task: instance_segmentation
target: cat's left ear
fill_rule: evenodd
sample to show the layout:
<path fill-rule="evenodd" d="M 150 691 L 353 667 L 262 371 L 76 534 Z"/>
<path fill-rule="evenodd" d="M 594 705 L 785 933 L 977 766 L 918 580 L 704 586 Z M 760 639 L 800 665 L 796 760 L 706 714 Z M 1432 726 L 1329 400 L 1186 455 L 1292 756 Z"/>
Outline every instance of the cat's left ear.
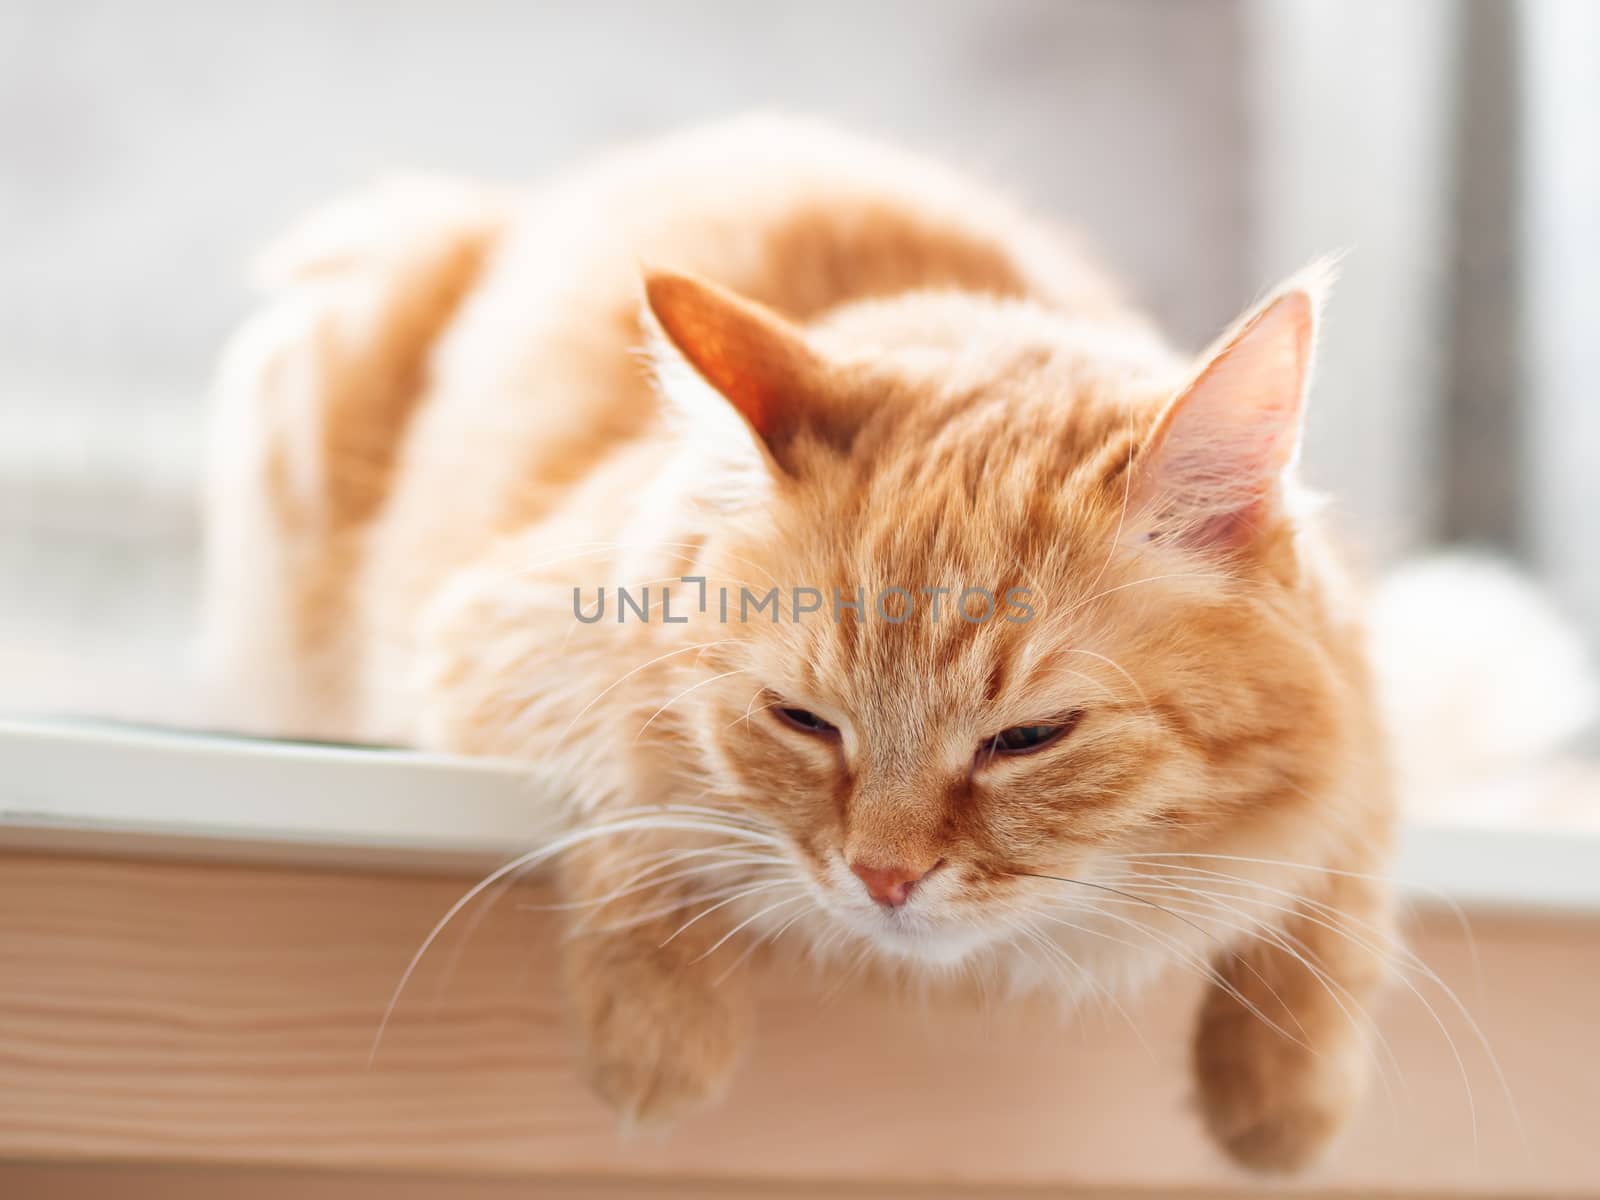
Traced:
<path fill-rule="evenodd" d="M 777 313 L 702 279 L 678 273 L 649 271 L 644 280 L 646 307 L 667 344 L 656 348 L 656 368 L 666 398 L 685 415 L 698 435 L 740 443 L 777 472 L 795 474 L 792 444 L 802 429 L 816 430 L 826 415 L 818 410 L 823 388 L 823 364 L 807 343 L 802 330 Z"/>
<path fill-rule="evenodd" d="M 1317 264 L 1297 275 L 1243 317 L 1203 355 L 1193 380 L 1170 402 L 1140 451 L 1134 477 L 1135 501 L 1155 523 L 1157 531 L 1204 545 L 1240 545 L 1264 524 L 1281 497 L 1282 481 L 1297 457 L 1320 309 L 1333 274 L 1328 264 Z"/>

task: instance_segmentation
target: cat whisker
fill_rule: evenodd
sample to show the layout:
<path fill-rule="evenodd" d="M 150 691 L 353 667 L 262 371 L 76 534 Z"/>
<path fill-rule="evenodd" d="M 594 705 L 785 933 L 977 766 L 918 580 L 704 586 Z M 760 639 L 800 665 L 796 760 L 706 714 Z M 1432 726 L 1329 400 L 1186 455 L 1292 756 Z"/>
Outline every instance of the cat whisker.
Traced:
<path fill-rule="evenodd" d="M 1475 936 L 1465 912 L 1461 905 L 1441 889 L 1385 874 L 1366 873 L 1282 859 L 1201 852 L 1149 852 L 1116 856 L 1125 863 L 1196 859 L 1250 864 L 1313 872 L 1337 878 L 1345 878 L 1374 883 L 1387 889 L 1398 883 L 1405 890 L 1423 895 L 1449 912 L 1468 950 L 1475 979 L 1480 989 L 1482 984 L 1482 966 Z M 1463 1004 L 1451 991 L 1450 999 L 1466 1016 Z M 1302 795 L 1307 795 L 1304 789 L 1294 788 Z"/>
<path fill-rule="evenodd" d="M 1189 950 L 1176 938 L 1156 929 L 1147 923 L 1107 910 L 1106 904 L 1119 904 L 1119 900 L 1101 901 L 1089 906 L 1073 906 L 1068 910 L 1084 916 L 1090 915 L 1111 920 L 1149 938 L 1166 956 L 1204 981 L 1221 988 L 1254 1016 L 1287 1040 L 1304 1046 L 1302 1039 L 1285 1031 L 1226 980 L 1200 955 Z M 1141 953 L 1147 949 L 1136 943 L 1092 927 L 1067 920 L 1054 912 L 1041 918 L 1091 936 L 1098 937 Z"/>
<path fill-rule="evenodd" d="M 653 806 L 655 811 L 660 811 L 710 817 L 721 821 L 733 823 L 750 831 L 759 833 L 775 843 L 779 841 L 775 827 L 770 823 L 753 814 L 728 808 L 672 802 L 664 805 Z M 701 795 L 709 794 L 715 789 L 707 788 Z"/>
<path fill-rule="evenodd" d="M 1288 1041 L 1316 1056 L 1319 1052 L 1302 1037 L 1291 1033 L 1268 1015 L 1202 957 L 1190 951 L 1175 938 L 1147 924 L 1112 911 L 1101 902 L 1089 909 L 1078 908 L 1079 913 L 1087 911 L 1117 922 L 1149 937 L 1202 977 L 1222 990 L 1253 1016 Z M 1159 905 L 1153 905 L 1216 941 L 1215 936 L 1188 919 Z M 1111 936 L 1088 927 L 1082 927 L 1081 932 L 1107 937 Z M 1266 984 L 1280 1005 L 1289 1011 L 1276 990 Z"/>
<path fill-rule="evenodd" d="M 1290 890 L 1255 881 L 1247 877 L 1196 867 L 1175 865 L 1166 867 L 1158 876 L 1137 876 L 1173 881 L 1180 879 L 1212 883 L 1216 886 L 1228 885 L 1282 897 L 1363 929 L 1379 940 L 1384 951 L 1408 958 L 1419 970 L 1428 971 L 1426 964 L 1400 940 L 1390 935 L 1372 923 L 1345 912 L 1330 904 Z M 1254 898 L 1240 896 L 1256 903 L 1265 903 Z M 1292 909 L 1273 906 L 1285 913 Z"/>
<path fill-rule="evenodd" d="M 1439 888 L 1385 874 L 1366 873 L 1288 860 L 1203 852 L 1147 852 L 1119 855 L 1119 859 L 1126 862 L 1177 859 L 1191 860 L 1196 859 L 1253 864 L 1305 871 L 1375 883 L 1387 889 L 1397 884 L 1405 890 L 1422 894 L 1449 912 L 1468 949 L 1473 965 L 1474 974 L 1481 985 L 1482 968 L 1476 940 L 1465 912 L 1460 904 Z M 1296 793 L 1310 797 L 1304 789 L 1295 787 Z"/>
<path fill-rule="evenodd" d="M 1117 699 L 1117 693 L 1104 682 L 1085 672 L 1069 668 L 1057 667 L 1053 669 L 1065 675 L 1069 675 L 1087 682 L 1094 687 L 1103 695 L 1113 702 Z"/>
<path fill-rule="evenodd" d="M 658 949 L 663 948 L 700 921 L 714 912 L 741 899 L 767 891 L 779 886 L 792 885 L 792 879 L 785 878 L 757 884 L 698 912 L 679 926 L 658 945 Z"/>
<path fill-rule="evenodd" d="M 1476 1112 L 1465 1062 L 1446 1024 L 1425 995 L 1403 972 L 1408 969 L 1416 972 L 1439 989 L 1464 1023 L 1489 1062 L 1521 1136 L 1525 1139 L 1519 1109 L 1491 1043 L 1479 1024 L 1452 988 L 1416 954 L 1369 925 L 1368 929 L 1384 939 L 1382 945 L 1376 945 L 1320 914 L 1329 914 L 1336 920 L 1352 920 L 1348 915 L 1322 902 L 1296 897 L 1303 904 L 1318 909 L 1319 913 L 1301 911 L 1263 901 L 1251 901 L 1261 906 L 1289 913 L 1344 937 L 1361 948 L 1382 958 L 1386 950 L 1398 957 L 1396 978 L 1423 1006 L 1445 1039 L 1463 1077 L 1470 1107 L 1474 1110 L 1474 1135 L 1476 1139 Z M 1282 889 L 1271 888 L 1240 877 L 1218 872 L 1208 872 L 1240 885 L 1295 896 Z M 1199 868 L 1177 868 L 1194 872 Z M 1216 900 L 1215 893 L 1203 893 Z M 1168 880 L 1174 886 L 1178 886 L 1177 880 Z M 1353 876 L 1351 872 L 1333 872 Z"/>
<path fill-rule="evenodd" d="M 522 911 L 567 912 L 598 908 L 633 895 L 682 880 L 743 867 L 785 865 L 784 860 L 770 856 L 741 856 L 707 864 L 699 864 L 663 875 L 652 874 L 663 867 L 653 868 L 639 874 L 627 881 L 630 886 L 621 886 L 602 896 L 581 900 L 538 905 L 519 905 Z"/>
<path fill-rule="evenodd" d="M 759 877 L 763 882 L 775 884 L 784 880 L 770 877 L 749 876 L 709 890 L 677 895 L 665 903 L 643 911 L 632 913 L 625 918 L 602 925 L 593 925 L 590 919 L 594 914 L 588 914 L 568 931 L 568 938 L 608 935 L 642 927 L 662 918 L 680 915 L 693 904 L 725 899 L 738 899 L 738 893 L 749 888 Z"/>
<path fill-rule="evenodd" d="M 1372 1045 L 1371 1056 L 1391 1112 L 1397 1112 L 1396 1100 L 1385 1067 L 1392 1071 L 1409 1101 L 1411 1091 L 1403 1067 L 1388 1038 L 1370 1011 L 1353 992 L 1321 964 L 1316 953 L 1304 940 L 1284 928 L 1258 922 L 1230 905 L 1217 901 L 1205 893 L 1195 893 L 1195 902 L 1203 904 L 1213 911 L 1231 912 L 1241 917 L 1242 925 L 1222 922 L 1247 937 L 1262 941 L 1280 950 L 1301 965 L 1327 993 L 1348 1023 L 1367 1034 Z M 1475 1115 L 1472 1122 L 1474 1142 L 1477 1136 Z M 1475 1109 L 1469 1097 L 1469 1111 Z M 1424 1007 L 1432 1008 L 1423 1000 Z"/>
<path fill-rule="evenodd" d="M 429 932 L 403 971 L 382 1016 L 369 1053 L 368 1066 L 375 1060 L 383 1035 L 405 989 L 427 951 L 454 918 L 492 887 L 509 876 L 539 864 L 567 850 L 598 838 L 621 833 L 647 830 L 720 833 L 762 840 L 776 844 L 776 840 L 745 830 L 706 821 L 668 815 L 630 818 L 583 828 L 561 836 L 496 868 L 467 890 L 446 912 Z"/>
<path fill-rule="evenodd" d="M 824 995 L 821 1000 L 823 1007 L 832 1004 L 854 980 L 858 978 L 866 964 L 871 960 L 873 949 L 870 943 L 864 939 L 856 938 L 856 952 L 849 966 L 841 972 L 834 984 Z M 841 929 L 841 933 L 846 937 L 850 936 Z"/>
<path fill-rule="evenodd" d="M 596 695 L 577 712 L 555 740 L 558 744 L 565 740 L 579 720 L 609 693 L 635 675 L 652 666 L 685 653 L 694 652 L 703 653 L 710 648 L 732 644 L 735 639 L 723 639 L 708 643 L 698 643 L 668 651 L 634 667 L 609 685 Z"/>
<path fill-rule="evenodd" d="M 1224 928 L 1248 938 L 1265 941 L 1297 960 L 1328 993 L 1347 1021 L 1356 1027 L 1372 1033 L 1404 1086 L 1403 1072 L 1392 1048 L 1366 1009 L 1346 987 L 1334 980 L 1324 968 L 1312 961 L 1313 955 L 1303 942 L 1284 931 L 1265 925 L 1232 907 L 1191 892 L 1195 902 L 1203 903 L 1210 912 L 1208 918 Z M 1291 1008 L 1285 1005 L 1275 989 L 1246 959 L 1238 958 L 1237 962 L 1245 967 L 1268 988 L 1303 1035 L 1309 1036 Z M 1244 923 L 1233 922 L 1216 916 L 1218 910 L 1240 917 Z M 1391 1108 L 1395 1103 L 1379 1061 L 1380 1071 Z M 1184 910 L 1202 916 L 1191 907 Z M 1352 1012 L 1345 999 L 1357 1010 Z"/>
<path fill-rule="evenodd" d="M 754 702 L 762 694 L 763 688 L 757 688 L 750 700 L 744 713 L 724 727 L 725 730 L 731 729 L 735 726 L 750 720 L 759 713 L 767 711 L 782 704 L 781 699 L 775 699 L 763 705 L 759 708 L 754 708 Z"/>
<path fill-rule="evenodd" d="M 1439 902 L 1454 915 L 1464 936 L 1470 936 L 1470 925 L 1461 906 L 1441 890 L 1398 878 L 1390 874 L 1367 873 L 1290 860 L 1199 851 L 1193 852 L 1144 852 L 1126 853 L 1116 856 L 1117 860 L 1128 863 L 1149 862 L 1164 862 L 1168 860 L 1209 860 L 1217 862 L 1234 862 L 1283 868 L 1375 883 L 1387 887 L 1396 883 L 1409 890 L 1418 891 Z"/>
<path fill-rule="evenodd" d="M 1280 939 L 1293 936 L 1263 923 L 1260 919 L 1235 907 L 1223 904 L 1208 894 L 1142 876 L 1138 880 L 1140 887 L 1153 887 L 1163 890 L 1177 890 L 1197 899 L 1202 898 L 1211 912 L 1209 917 L 1224 928 L 1247 937 L 1269 941 L 1300 961 L 1324 987 L 1331 987 L 1330 979 L 1322 968 L 1285 943 Z M 1283 1004 L 1275 989 L 1248 960 L 1240 959 L 1240 963 Z M 1348 990 L 1339 985 L 1352 1004 L 1360 1009 L 1366 1025 L 1381 1037 L 1366 1011 Z M 1219 910 L 1239 917 L 1246 923 L 1240 924 L 1219 919 L 1214 914 Z M 1353 1024 L 1359 1024 L 1337 996 L 1333 995 L 1333 999 Z M 1290 1008 L 1284 1007 L 1302 1033 L 1306 1032 Z M 1399 1063 L 1389 1050 L 1389 1057 L 1398 1071 Z M 1181 901 L 1168 900 L 1175 907 L 1181 907 Z M 1294 939 L 1306 952 L 1310 953 L 1298 939 Z M 1184 908 L 1186 912 L 1194 913 L 1193 908 Z"/>
<path fill-rule="evenodd" d="M 1049 972 L 1054 974 L 1065 994 L 1074 995 L 1079 978 L 1068 976 L 1062 961 L 1046 955 L 1043 948 L 1048 943 L 1043 936 L 1016 917 L 1002 917 L 1001 926 L 1013 934 L 1025 938 L 1028 944 L 1019 943 L 1014 936 L 1007 939 L 1006 945 L 1031 965 L 1039 965 L 1042 974 Z M 1029 951 L 1029 944 L 1040 951 L 1037 960 Z"/>
<path fill-rule="evenodd" d="M 679 812 L 714 816 L 722 820 L 738 823 L 775 839 L 776 830 L 772 824 L 756 815 L 727 808 L 673 802 L 663 806 L 657 806 L 669 812 Z M 714 789 L 709 787 L 702 795 L 711 793 Z M 742 797 L 731 797 L 735 801 L 742 802 Z"/>
<path fill-rule="evenodd" d="M 539 864 L 530 864 L 509 874 L 486 892 L 484 902 L 478 906 L 451 950 L 439 978 L 432 991 L 429 1006 L 430 1017 L 436 1013 L 450 982 L 454 977 L 465 949 L 469 946 L 484 918 L 496 908 L 507 893 L 528 873 L 536 869 Z"/>
<path fill-rule="evenodd" d="M 740 932 L 753 923 L 771 912 L 800 900 L 809 898 L 802 885 L 794 882 L 792 886 L 798 889 L 798 894 L 781 899 L 759 910 L 732 927 L 707 949 L 690 962 L 697 963 L 709 957 Z"/>
<path fill-rule="evenodd" d="M 1091 971 L 1079 965 L 1066 949 L 1053 940 L 1046 939 L 1047 943 L 1055 948 L 1076 970 L 1080 979 L 1089 984 L 1094 994 L 1103 996 L 1123 1019 L 1151 1061 L 1155 1061 L 1154 1052 L 1135 1019 L 1118 997 L 1112 987 L 1098 981 Z M 1080 928 L 1073 923 L 1055 917 L 1057 922 L 1075 929 Z"/>
<path fill-rule="evenodd" d="M 1107 892 L 1131 900 L 1136 901 L 1163 912 L 1187 925 L 1204 936 L 1212 936 L 1198 925 L 1154 901 L 1106 884 L 1069 877 L 1029 872 L 1012 872 L 1020 876 L 1076 885 Z"/>
<path fill-rule="evenodd" d="M 1084 967 L 1059 943 L 1045 936 L 1028 916 L 1008 905 L 1018 914 L 1012 918 L 1016 925 L 1037 939 L 1051 956 L 1060 956 L 1073 972 L 1077 982 L 1087 985 L 1098 1004 L 1103 1000 L 1109 1003 L 1124 1020 L 1143 1049 L 1154 1061 L 1154 1053 L 1135 1020 L 1117 996 L 1112 988 L 1096 979 L 1093 973 Z M 1059 923 L 1071 926 L 1071 922 L 1059 921 Z"/>
<path fill-rule="evenodd" d="M 728 809 L 684 803 L 671 802 L 641 805 L 606 811 L 603 824 L 578 828 L 608 828 L 621 821 L 650 821 L 658 816 L 702 823 L 694 829 L 684 828 L 688 832 L 720 832 L 749 841 L 755 841 L 781 849 L 784 843 L 769 824 L 749 815 Z M 667 832 L 680 832 L 676 827 L 662 826 Z M 646 825 L 638 827 L 648 832 L 651 827 Z"/>
<path fill-rule="evenodd" d="M 1068 647 L 1061 651 L 1070 654 L 1078 654 L 1090 657 L 1104 663 L 1120 674 L 1134 690 L 1147 712 L 1151 710 L 1151 705 L 1148 697 L 1142 688 L 1128 671 L 1112 659 L 1102 654 L 1085 649 Z"/>
<path fill-rule="evenodd" d="M 1186 925 L 1211 941 L 1221 943 L 1216 935 L 1174 910 L 1143 896 L 1108 885 L 1075 878 L 1024 872 L 1016 872 L 1020 875 L 1078 885 L 1106 892 L 1125 900 L 1155 909 Z M 1202 973 L 1225 990 L 1242 1005 L 1288 1039 L 1304 1046 L 1306 1042 L 1289 1034 L 1263 1013 L 1209 964 L 1203 964 Z M 1161 935 L 1147 924 L 1128 921 L 1102 908 L 1096 910 L 1113 919 L 1132 924 L 1152 937 Z M 1286 1011 L 1290 1011 L 1276 991 L 1249 963 L 1245 966 L 1251 970 Z"/>
<path fill-rule="evenodd" d="M 633 739 L 636 743 L 652 723 L 676 703 L 700 688 L 730 677 L 750 673 L 747 668 L 738 668 L 703 679 L 682 690 L 654 711 L 640 728 Z"/>
<path fill-rule="evenodd" d="M 789 928 L 816 910 L 814 906 L 790 917 L 772 933 L 756 939 L 720 974 L 713 980 L 712 987 L 718 987 L 758 950 L 763 946 L 774 945 Z"/>

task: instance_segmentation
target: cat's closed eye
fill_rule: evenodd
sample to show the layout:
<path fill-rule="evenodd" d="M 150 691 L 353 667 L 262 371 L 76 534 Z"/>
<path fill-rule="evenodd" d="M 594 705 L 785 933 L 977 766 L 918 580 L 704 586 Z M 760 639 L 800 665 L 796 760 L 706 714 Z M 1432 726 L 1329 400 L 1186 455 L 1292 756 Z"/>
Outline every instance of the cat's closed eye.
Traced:
<path fill-rule="evenodd" d="M 1074 711 L 1052 721 L 1010 727 L 985 740 L 979 751 L 980 756 L 1006 755 L 1017 756 L 1038 751 L 1060 740 L 1072 731 L 1082 718 L 1082 711 Z"/>
<path fill-rule="evenodd" d="M 783 722 L 796 729 L 815 735 L 833 735 L 838 733 L 837 727 L 810 711 L 799 707 L 776 705 L 772 710 Z"/>

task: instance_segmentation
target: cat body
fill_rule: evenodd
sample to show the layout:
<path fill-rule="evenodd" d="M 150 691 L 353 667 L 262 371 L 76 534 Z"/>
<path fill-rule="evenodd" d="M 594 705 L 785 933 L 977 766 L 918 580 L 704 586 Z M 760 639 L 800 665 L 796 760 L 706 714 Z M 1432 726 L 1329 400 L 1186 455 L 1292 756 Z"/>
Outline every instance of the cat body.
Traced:
<path fill-rule="evenodd" d="M 210 644 L 217 676 L 252 705 L 237 721 L 270 731 L 525 759 L 560 773 L 578 836 L 558 866 L 575 915 L 563 972 L 591 1081 L 630 1118 L 667 1119 L 720 1093 L 745 1035 L 744 955 L 767 943 L 815 956 L 830 971 L 863 957 L 911 978 L 941 981 L 980 971 L 1070 994 L 1126 989 L 1173 965 L 1213 975 L 1194 1054 L 1207 1123 L 1232 1154 L 1256 1166 L 1296 1166 L 1318 1151 L 1356 1102 L 1369 1053 L 1362 1009 L 1385 972 L 1391 804 L 1354 599 L 1292 470 L 1323 277 L 1291 280 L 1198 358 L 1176 353 L 1069 240 L 978 185 L 917 157 L 802 122 L 752 117 L 621 151 L 525 193 L 422 179 L 392 183 L 314 216 L 268 259 L 278 298 L 238 336 L 225 361 L 211 512 Z"/>

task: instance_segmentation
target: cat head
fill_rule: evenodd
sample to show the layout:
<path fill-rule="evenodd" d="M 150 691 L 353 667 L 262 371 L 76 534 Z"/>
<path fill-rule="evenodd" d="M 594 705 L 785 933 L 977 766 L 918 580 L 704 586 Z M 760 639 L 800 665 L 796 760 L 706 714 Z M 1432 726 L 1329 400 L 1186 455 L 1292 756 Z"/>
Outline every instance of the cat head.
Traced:
<path fill-rule="evenodd" d="M 1039 921 L 1068 920 L 1085 899 L 1107 899 L 1145 855 L 1178 852 L 1306 816 L 1343 750 L 1342 672 L 1332 663 L 1315 567 L 1307 555 L 1306 505 L 1292 478 L 1326 271 L 1308 271 L 1269 296 L 1192 363 L 1176 358 L 1140 326 L 1081 325 L 1028 303 L 931 292 L 848 306 L 805 328 L 698 278 L 653 273 L 645 284 L 661 385 L 682 428 L 710 530 L 707 573 L 735 603 L 703 640 L 692 699 L 677 709 L 721 795 L 779 833 L 818 906 L 890 955 L 950 963 Z"/>

